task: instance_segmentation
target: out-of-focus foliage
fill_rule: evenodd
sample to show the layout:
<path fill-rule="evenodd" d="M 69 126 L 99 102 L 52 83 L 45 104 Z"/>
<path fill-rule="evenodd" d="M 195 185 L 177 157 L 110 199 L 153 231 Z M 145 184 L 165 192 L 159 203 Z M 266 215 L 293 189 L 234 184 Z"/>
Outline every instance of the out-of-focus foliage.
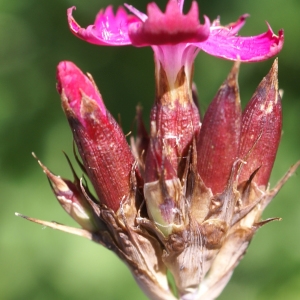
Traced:
<path fill-rule="evenodd" d="M 84 239 L 47 229 L 14 217 L 15 211 L 38 218 L 57 221 L 65 224 L 76 225 L 59 206 L 51 192 L 46 179 L 30 153 L 34 150 L 39 158 L 55 173 L 67 177 L 72 176 L 61 150 L 65 151 L 72 157 L 72 136 L 60 107 L 60 101 L 55 89 L 55 67 L 60 60 L 72 60 L 83 70 L 92 73 L 100 89 L 107 107 L 116 118 L 120 112 L 124 131 L 129 132 L 132 128 L 136 103 L 144 106 L 144 115 L 148 115 L 154 96 L 154 71 L 151 49 L 130 47 L 108 48 L 91 45 L 75 38 L 68 30 L 66 19 L 66 9 L 74 4 L 78 7 L 74 17 L 83 25 L 91 24 L 98 10 L 110 4 L 121 5 L 122 1 L 92 0 L 84 2 L 79 0 L 36 0 L 16 1 L 0 0 L 0 192 L 1 208 L 0 245 L 1 249 L 0 264 L 0 290 L 2 299 L 146 299 L 139 290 L 125 266 L 109 251 Z M 283 217 L 283 222 L 274 222 L 261 229 L 255 237 L 246 256 L 236 270 L 232 279 L 220 299 L 260 300 L 265 299 L 282 300 L 298 299 L 300 292 L 300 177 L 296 175 L 286 185 L 267 210 L 264 217 Z M 265 19 L 271 24 L 275 32 L 284 27 L 286 39 L 283 50 L 279 56 L 279 85 L 284 91 L 283 104 L 284 120 L 282 141 L 271 179 L 271 186 L 281 177 L 290 165 L 300 158 L 299 116 L 300 112 L 300 87 L 298 81 L 300 70 L 300 45 L 298 20 L 300 8 L 300 2 L 292 0 L 264 0 L 246 1 L 232 0 L 216 1 L 199 1 L 201 13 L 209 16 L 211 20 L 220 15 L 222 23 L 226 24 L 237 19 L 243 12 L 252 14 L 240 34 L 247 35 L 259 34 L 267 29 Z M 198 86 L 201 104 L 204 111 L 231 68 L 231 63 L 200 53 L 195 63 L 195 81 Z M 240 87 L 243 105 L 249 100 L 259 82 L 268 72 L 273 60 L 261 63 L 242 65 L 240 75 Z M 144 11 L 147 1 L 135 0 L 130 3 Z M 166 1 L 160 0 L 158 4 L 164 8 Z"/>

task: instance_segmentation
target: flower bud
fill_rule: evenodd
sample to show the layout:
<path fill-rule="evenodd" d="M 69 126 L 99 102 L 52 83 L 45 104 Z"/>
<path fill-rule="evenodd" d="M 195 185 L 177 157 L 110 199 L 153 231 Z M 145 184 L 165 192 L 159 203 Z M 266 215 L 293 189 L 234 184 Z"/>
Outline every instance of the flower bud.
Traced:
<path fill-rule="evenodd" d="M 102 98 L 91 78 L 86 76 L 71 62 L 62 62 L 58 65 L 57 78 L 58 82 L 57 89 L 61 95 L 62 105 L 70 125 L 72 129 L 73 135 L 87 173 L 95 189 L 101 203 L 116 211 L 119 209 L 121 201 L 129 195 L 130 191 L 130 173 L 134 159 L 129 148 L 121 128 L 106 109 L 103 103 Z"/>
<path fill-rule="evenodd" d="M 234 162 L 237 159 L 238 155 L 241 127 L 241 112 L 239 92 L 237 78 L 240 64 L 236 62 L 227 79 L 220 88 L 217 94 L 205 114 L 199 138 L 197 144 L 197 151 L 198 171 L 206 186 L 211 189 L 214 194 L 223 192 L 227 184 Z"/>
<path fill-rule="evenodd" d="M 244 111 L 242 118 L 242 127 L 240 153 L 240 157 L 247 162 L 243 167 L 239 179 L 239 183 L 249 179 L 252 173 L 259 169 L 253 180 L 257 183 L 258 186 L 266 186 L 268 183 L 270 175 L 274 162 L 279 144 L 281 135 L 282 123 L 282 114 L 281 99 L 278 88 L 278 60 L 276 59 L 268 75 L 262 80 Z"/>

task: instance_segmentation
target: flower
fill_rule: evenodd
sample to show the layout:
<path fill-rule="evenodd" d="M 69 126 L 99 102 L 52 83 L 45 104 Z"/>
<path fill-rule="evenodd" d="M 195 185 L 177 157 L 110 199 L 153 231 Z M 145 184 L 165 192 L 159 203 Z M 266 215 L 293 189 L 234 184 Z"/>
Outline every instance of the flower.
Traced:
<path fill-rule="evenodd" d="M 132 6 L 125 5 L 133 15 L 129 15 L 122 7 L 119 7 L 115 16 L 111 6 L 99 12 L 93 25 L 83 28 L 74 20 L 72 13 L 75 8 L 74 6 L 68 9 L 67 13 L 69 26 L 72 33 L 78 37 L 88 42 L 99 45 L 114 46 L 132 45 L 137 47 L 144 46 L 151 46 L 154 51 L 156 59 L 156 63 L 162 63 L 166 71 L 170 68 L 171 73 L 177 74 L 182 65 L 190 68 L 200 49 L 211 55 L 227 59 L 234 60 L 238 59 L 243 62 L 250 62 L 263 60 L 271 57 L 279 53 L 283 45 L 284 37 L 282 29 L 276 36 L 267 22 L 268 30 L 264 33 L 257 36 L 245 37 L 240 37 L 236 35 L 244 24 L 248 15 L 244 14 L 235 22 L 231 23 L 226 26 L 222 26 L 218 18 L 210 24 L 208 17 L 204 16 L 205 23 L 200 26 L 198 14 L 198 5 L 196 1 L 193 1 L 189 12 L 185 16 L 182 12 L 184 0 L 169 0 L 164 14 L 155 3 L 149 3 L 147 7 L 147 14 L 142 13 Z"/>
<path fill-rule="evenodd" d="M 72 16 L 73 7 L 68 10 L 69 27 L 75 35 L 89 42 L 100 45 L 119 45 L 150 46 L 154 49 L 156 79 L 156 95 L 150 116 L 150 134 L 146 130 L 142 120 L 141 107 L 137 109 L 137 138 L 132 140 L 130 149 L 120 126 L 106 109 L 102 97 L 91 76 L 84 74 L 73 62 L 63 61 L 57 66 L 57 88 L 82 162 L 75 156 L 82 169 L 93 185 L 96 197 L 89 189 L 84 179 L 79 179 L 72 168 L 74 178 L 73 182 L 52 174 L 40 161 L 39 163 L 49 180 L 54 193 L 60 204 L 82 228 L 78 229 L 22 216 L 31 221 L 85 237 L 98 243 L 113 251 L 126 263 L 140 287 L 150 299 L 175 300 L 168 283 L 167 270 L 173 275 L 178 296 L 182 300 L 214 300 L 223 290 L 257 230 L 265 224 L 278 218 L 261 220 L 262 212 L 300 164 L 296 163 L 273 189 L 269 189 L 268 182 L 280 140 L 282 125 L 281 100 L 278 83 L 278 60 L 276 59 L 270 71 L 261 82 L 245 109 L 241 109 L 238 81 L 239 63 L 263 60 L 278 53 L 283 46 L 283 30 L 276 37 L 268 24 L 268 32 L 254 37 L 239 37 L 235 35 L 244 24 L 247 14 L 227 26 L 221 26 L 218 18 L 211 25 L 207 16 L 203 25 L 199 23 L 197 2 L 193 1 L 190 10 L 185 16 L 182 12 L 184 0 L 169 0 L 165 13 L 161 12 L 155 3 L 148 4 L 146 16 L 130 5 L 125 6 L 134 15 L 128 15 L 123 8 L 119 8 L 115 16 L 111 7 L 99 12 L 95 24 L 83 29 L 75 21 Z M 192 80 L 194 58 L 201 49 L 215 56 L 237 61 L 209 106 L 202 121 L 199 113 L 196 90 Z"/>
<path fill-rule="evenodd" d="M 71 32 L 80 38 L 88 42 L 99 45 L 114 46 L 130 45 L 139 46 L 173 45 L 183 43 L 187 46 L 193 45 L 209 54 L 227 59 L 235 60 L 239 57 L 240 61 L 258 61 L 276 55 L 281 49 L 283 45 L 283 30 L 280 30 L 278 36 L 275 35 L 269 25 L 267 33 L 252 37 L 241 37 L 235 36 L 244 24 L 247 14 L 241 16 L 237 21 L 226 26 L 222 26 L 217 18 L 210 27 L 210 20 L 205 16 L 205 24 L 200 26 L 198 15 L 198 5 L 196 1 L 193 1 L 189 12 L 185 16 L 182 12 L 184 0 L 169 0 L 166 8 L 166 12 L 163 14 L 155 3 L 148 4 L 147 9 L 147 14 L 142 13 L 132 6 L 124 5 L 135 15 L 128 15 L 122 7 L 119 7 L 115 16 L 111 6 L 99 12 L 97 16 L 94 24 L 89 26 L 85 29 L 80 27 L 71 14 L 76 7 L 69 8 L 67 12 L 69 25 Z"/>

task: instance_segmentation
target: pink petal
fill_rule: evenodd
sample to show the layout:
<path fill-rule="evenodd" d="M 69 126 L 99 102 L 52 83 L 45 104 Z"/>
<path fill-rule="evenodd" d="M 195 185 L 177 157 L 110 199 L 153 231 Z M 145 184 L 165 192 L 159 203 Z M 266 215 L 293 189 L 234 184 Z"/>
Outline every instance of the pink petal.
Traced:
<path fill-rule="evenodd" d="M 138 46 L 159 45 L 163 45 L 193 42 L 201 42 L 207 39 L 210 31 L 210 20 L 205 16 L 205 25 L 200 25 L 199 21 L 198 6 L 197 2 L 193 1 L 190 11 L 185 15 L 183 15 L 180 8 L 181 2 L 177 3 L 177 0 L 169 0 L 164 14 L 154 2 L 147 5 L 147 12 L 148 18 L 143 22 L 137 22 L 129 25 L 128 33 L 133 45 Z"/>
<path fill-rule="evenodd" d="M 244 24 L 244 19 L 239 21 L 234 23 L 232 27 L 219 27 L 211 28 L 211 32 L 209 37 L 205 42 L 196 44 L 201 49 L 211 55 L 231 60 L 237 60 L 238 58 L 243 62 L 251 62 L 265 60 L 279 53 L 283 46 L 284 38 L 283 30 L 280 30 L 278 36 L 274 34 L 269 24 L 267 22 L 268 31 L 257 36 L 245 37 L 233 36 Z"/>
<path fill-rule="evenodd" d="M 60 95 L 64 91 L 65 95 L 69 100 L 69 104 L 79 117 L 80 115 L 80 109 L 82 97 L 82 92 L 86 96 L 96 101 L 103 115 L 106 115 L 106 109 L 101 96 L 91 79 L 85 75 L 83 73 L 75 64 L 69 61 L 63 61 L 58 64 L 57 70 L 57 89 Z"/>
<path fill-rule="evenodd" d="M 125 10 L 121 7 L 119 7 L 115 16 L 111 6 L 107 7 L 105 11 L 101 10 L 96 17 L 95 23 L 92 25 L 90 25 L 86 28 L 81 28 L 79 24 L 75 21 L 72 15 L 73 9 L 77 8 L 74 6 L 67 10 L 67 14 L 69 26 L 72 33 L 76 36 L 90 43 L 100 45 L 110 45 L 115 46 L 130 45 L 131 42 L 128 36 L 128 24 L 129 24 L 138 20 L 135 16 L 131 16 L 127 14 Z"/>

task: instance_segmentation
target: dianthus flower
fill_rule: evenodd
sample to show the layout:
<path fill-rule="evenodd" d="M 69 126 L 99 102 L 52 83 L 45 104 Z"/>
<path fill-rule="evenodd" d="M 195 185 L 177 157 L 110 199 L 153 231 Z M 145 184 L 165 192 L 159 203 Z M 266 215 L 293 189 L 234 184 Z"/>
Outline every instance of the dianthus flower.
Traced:
<path fill-rule="evenodd" d="M 53 174 L 39 161 L 60 204 L 83 229 L 79 229 L 22 216 L 32 221 L 88 238 L 115 252 L 128 266 L 137 282 L 150 299 L 210 300 L 216 298 L 226 285 L 239 261 L 243 256 L 255 232 L 263 225 L 278 218 L 261 220 L 262 212 L 300 163 L 295 164 L 273 189 L 269 190 L 268 183 L 280 140 L 282 125 L 281 98 L 278 86 L 278 63 L 276 58 L 270 71 L 260 84 L 244 110 L 242 112 L 237 80 L 240 62 L 251 62 L 264 60 L 277 54 L 283 46 L 283 29 L 276 36 L 269 25 L 265 33 L 251 37 L 236 36 L 248 16 L 242 15 L 237 21 L 223 27 L 218 19 L 212 22 L 205 16 L 203 25 L 199 20 L 197 1 L 193 1 L 188 14 L 182 14 L 184 0 L 169 0 L 164 14 L 155 3 L 148 4 L 146 15 L 130 5 L 125 5 L 131 14 L 120 8 L 114 13 L 111 6 L 99 12 L 93 25 L 81 29 L 72 16 L 73 6 L 67 13 L 70 29 L 77 37 L 94 44 L 106 46 L 132 45 L 137 47 L 150 46 L 154 50 L 156 90 L 155 99 L 150 116 L 150 133 L 146 130 L 142 120 L 141 109 L 137 108 L 137 137 L 128 145 L 121 128 L 105 107 L 102 97 L 91 76 L 83 74 L 72 62 L 64 61 L 59 64 L 57 70 L 57 89 L 61 97 L 63 109 L 69 122 L 82 162 L 77 159 L 82 169 L 93 185 L 96 195 L 89 191 L 85 180 L 78 178 L 74 171 L 74 182 Z M 232 69 L 208 108 L 202 121 L 199 113 L 196 90 L 193 83 L 193 65 L 196 55 L 200 50 L 217 57 L 236 61 Z M 167 277 L 168 270 L 175 280 L 176 294 L 172 294 Z"/>

